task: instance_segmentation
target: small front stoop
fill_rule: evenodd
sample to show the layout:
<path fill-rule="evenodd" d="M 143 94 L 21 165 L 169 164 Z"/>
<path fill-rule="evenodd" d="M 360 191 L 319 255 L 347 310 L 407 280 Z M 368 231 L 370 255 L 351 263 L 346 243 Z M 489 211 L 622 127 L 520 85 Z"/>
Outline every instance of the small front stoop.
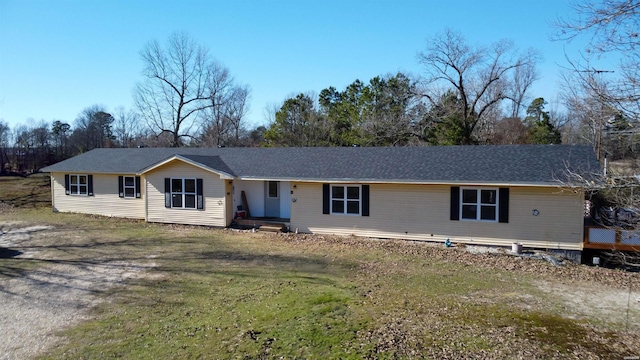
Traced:
<path fill-rule="evenodd" d="M 250 218 L 248 219 L 235 219 L 232 225 L 233 226 L 243 229 L 254 229 L 259 231 L 274 232 L 286 232 L 288 228 L 287 222 L 273 221 L 275 219 L 269 219 L 269 220 L 257 218 Z"/>
<path fill-rule="evenodd" d="M 285 230 L 285 226 L 281 224 L 263 224 L 265 225 L 261 225 L 258 229 L 259 231 L 276 232 L 284 232 Z"/>

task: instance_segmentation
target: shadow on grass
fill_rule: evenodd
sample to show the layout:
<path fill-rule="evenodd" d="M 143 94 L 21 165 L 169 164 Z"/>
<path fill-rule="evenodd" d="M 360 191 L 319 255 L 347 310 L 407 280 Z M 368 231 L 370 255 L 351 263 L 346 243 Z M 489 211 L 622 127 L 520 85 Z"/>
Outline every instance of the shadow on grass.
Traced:
<path fill-rule="evenodd" d="M 332 262 L 318 257 L 300 256 L 280 254 L 251 253 L 239 250 L 215 250 L 217 251 L 190 252 L 161 257 L 162 264 L 154 270 L 158 273 L 176 277 L 185 276 L 230 276 L 240 278 L 269 279 L 286 274 L 287 279 L 295 278 L 310 283 L 329 285 L 334 284 L 328 276 L 351 268 L 350 264 L 342 264 L 334 261 Z"/>
<path fill-rule="evenodd" d="M 304 281 L 327 284 L 332 283 L 326 277 L 330 263 L 322 258 L 279 254 L 268 254 L 258 251 L 252 252 L 230 249 L 199 251 L 193 247 L 208 245 L 200 238 L 188 238 L 171 241 L 164 239 L 155 239 L 157 243 L 134 238 L 111 241 L 95 237 L 76 243 L 25 246 L 10 250 L 7 254 L 0 263 L 0 278 L 16 278 L 35 287 L 54 290 L 77 291 L 95 295 L 106 293 L 115 287 L 127 285 L 130 281 L 139 279 L 136 284 L 144 286 L 154 286 L 160 279 L 168 277 L 176 279 L 185 276 L 200 276 L 204 277 L 220 275 L 239 277 L 266 278 L 273 278 L 273 270 L 284 271 L 295 271 Z M 0 292 L 10 295 L 28 298 L 33 295 L 16 293 L 5 287 L 0 287 Z M 47 255 L 24 258 L 18 257 L 25 252 L 43 253 Z M 331 266 L 342 266 L 332 261 Z M 223 243 L 213 246 L 226 247 Z M 152 275 L 148 277 L 144 273 Z"/>
<path fill-rule="evenodd" d="M 296 256 L 277 254 L 251 253 L 241 251 L 223 250 L 217 250 L 189 254 L 194 259 L 203 259 L 215 261 L 229 262 L 237 264 L 250 264 L 258 266 L 281 266 L 301 264 L 323 267 L 328 266 L 328 261 L 316 257 Z"/>

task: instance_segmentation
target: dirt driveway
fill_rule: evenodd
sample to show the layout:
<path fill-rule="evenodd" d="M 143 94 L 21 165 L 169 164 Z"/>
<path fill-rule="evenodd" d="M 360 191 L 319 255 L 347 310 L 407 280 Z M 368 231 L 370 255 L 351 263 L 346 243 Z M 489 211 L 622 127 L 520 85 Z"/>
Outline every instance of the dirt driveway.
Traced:
<path fill-rule="evenodd" d="M 0 339 L 0 359 L 30 359 L 64 339 L 55 334 L 60 330 L 89 318 L 89 309 L 101 301 L 98 295 L 111 288 L 123 285 L 127 279 L 142 276 L 147 269 L 156 265 L 151 261 L 143 265 L 105 259 L 85 258 L 70 256 L 60 256 L 61 249 L 48 245 L 48 238 L 60 235 L 59 230 L 49 226 L 25 226 L 19 223 L 0 223 L 0 260 L 8 265 L 0 267 L 0 328 L 2 332 Z M 19 266 L 12 266 L 12 260 L 24 262 Z M 30 260 L 35 265 L 32 270 L 27 270 Z"/>

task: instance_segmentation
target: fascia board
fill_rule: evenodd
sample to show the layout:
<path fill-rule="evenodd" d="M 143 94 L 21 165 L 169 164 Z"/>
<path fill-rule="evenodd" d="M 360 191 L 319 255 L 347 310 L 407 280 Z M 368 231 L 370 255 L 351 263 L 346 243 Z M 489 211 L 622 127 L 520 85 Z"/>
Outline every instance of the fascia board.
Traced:
<path fill-rule="evenodd" d="M 205 165 L 179 155 L 174 155 L 162 161 L 148 167 L 142 170 L 137 174 L 141 175 L 144 174 L 169 163 L 176 160 L 181 161 L 206 171 L 214 173 L 218 175 L 223 179 L 236 179 L 233 175 L 209 167 Z"/>

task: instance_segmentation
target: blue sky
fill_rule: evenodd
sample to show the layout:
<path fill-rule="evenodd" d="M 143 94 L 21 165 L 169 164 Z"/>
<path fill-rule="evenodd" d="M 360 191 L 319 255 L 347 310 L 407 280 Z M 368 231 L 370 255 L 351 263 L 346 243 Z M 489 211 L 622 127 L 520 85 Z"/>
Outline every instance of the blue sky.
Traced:
<path fill-rule="evenodd" d="M 12 126 L 41 121 L 61 120 L 71 124 L 84 108 L 96 104 L 103 105 L 110 111 L 120 106 L 132 108 L 132 89 L 141 78 L 142 62 L 138 53 L 152 38 L 163 42 L 175 31 L 186 31 L 197 42 L 208 47 L 213 56 L 230 69 L 237 82 L 250 85 L 252 91 L 248 119 L 251 126 L 265 123 L 265 107 L 280 103 L 290 95 L 310 91 L 317 93 L 331 85 L 340 90 L 357 79 L 367 81 L 375 76 L 400 71 L 419 75 L 422 70 L 416 59 L 417 53 L 426 48 L 426 40 L 448 27 L 462 33 L 470 44 L 488 44 L 503 38 L 513 39 L 520 49 L 535 48 L 543 55 L 543 61 L 539 67 L 540 77 L 531 95 L 553 101 L 557 97 L 560 65 L 566 64 L 564 52 L 574 55 L 581 45 L 552 42 L 549 38 L 554 18 L 571 16 L 569 0 L 542 0 L 534 2 L 520 2 L 501 0 L 417 1 L 388 0 L 346 1 L 329 0 L 197 1 L 106 0 L 102 1 L 40 0 L 0 0 L 0 118 Z"/>

